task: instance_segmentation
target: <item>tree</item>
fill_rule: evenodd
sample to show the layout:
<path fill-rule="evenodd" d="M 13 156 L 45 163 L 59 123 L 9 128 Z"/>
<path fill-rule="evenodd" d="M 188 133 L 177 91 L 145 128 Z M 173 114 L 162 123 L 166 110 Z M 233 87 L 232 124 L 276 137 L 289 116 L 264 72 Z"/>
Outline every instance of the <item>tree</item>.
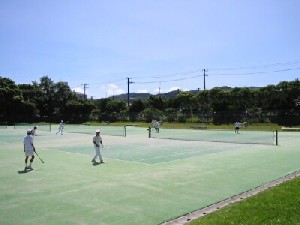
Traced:
<path fill-rule="evenodd" d="M 162 96 L 156 96 L 152 95 L 148 98 L 147 102 L 148 101 L 150 107 L 156 109 L 160 110 L 164 110 L 165 106 L 165 103 L 161 97 Z"/>
<path fill-rule="evenodd" d="M 198 92 L 195 97 L 195 101 L 197 105 L 198 111 L 199 109 L 201 120 L 202 118 L 204 122 L 208 122 L 210 117 L 212 116 L 212 110 L 213 112 L 211 105 L 210 97 L 209 92 L 208 90 L 204 90 L 199 92 Z"/>
<path fill-rule="evenodd" d="M 129 112 L 133 112 L 136 113 L 140 112 L 145 109 L 145 104 L 142 100 L 138 99 L 138 100 L 133 101 L 129 108 Z"/>
<path fill-rule="evenodd" d="M 53 105 L 55 110 L 54 113 L 57 119 L 58 119 L 64 115 L 65 113 L 67 101 L 68 102 L 72 100 L 73 101 L 79 101 L 79 100 L 75 94 L 76 93 L 72 92 L 70 88 L 66 82 L 59 82 L 53 84 L 53 89 L 54 93 L 53 96 L 54 100 L 54 104 Z"/>
<path fill-rule="evenodd" d="M 163 116 L 163 112 L 157 109 L 151 108 L 147 108 L 145 109 L 141 112 L 139 117 L 143 119 L 146 122 L 150 122 L 155 119 L 155 120 L 159 121 L 162 120 Z"/>
<path fill-rule="evenodd" d="M 15 82 L 8 78 L 4 78 L 0 77 L 0 102 L 1 106 L 0 113 L 0 121 L 3 122 L 5 121 L 13 123 L 16 122 L 23 122 L 21 121 L 26 120 L 28 121 L 33 119 L 35 112 L 35 104 L 32 103 L 28 101 L 24 101 L 24 99 L 22 95 L 22 91 L 19 89 L 18 85 L 15 84 Z"/>
<path fill-rule="evenodd" d="M 64 117 L 65 117 L 71 122 L 80 123 L 78 122 L 83 122 L 87 121 L 90 117 L 91 112 L 95 109 L 95 105 L 92 102 L 88 101 L 80 100 L 74 99 L 76 100 L 71 100 L 66 103 L 66 105 Z"/>
<path fill-rule="evenodd" d="M 138 99 L 138 100 L 133 101 L 131 105 L 130 104 L 128 112 L 129 114 L 129 119 L 130 121 L 134 121 L 138 120 L 138 113 L 142 111 L 146 108 L 146 105 L 142 100 Z"/>
<path fill-rule="evenodd" d="M 112 101 L 108 101 L 106 107 L 106 112 L 109 113 L 120 113 L 121 111 L 126 109 L 126 103 L 124 101 L 118 100 L 110 100 Z"/>

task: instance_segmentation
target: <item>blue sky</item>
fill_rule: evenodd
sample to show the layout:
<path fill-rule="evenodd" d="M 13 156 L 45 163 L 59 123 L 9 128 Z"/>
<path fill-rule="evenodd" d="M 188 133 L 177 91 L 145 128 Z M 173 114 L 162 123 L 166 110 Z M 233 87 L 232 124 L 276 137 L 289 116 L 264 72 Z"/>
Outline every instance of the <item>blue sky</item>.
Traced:
<path fill-rule="evenodd" d="M 83 92 L 83 84 L 87 84 L 87 97 L 100 98 L 127 92 L 127 78 L 131 78 L 130 92 L 147 92 L 155 94 L 177 89 L 186 90 L 204 89 L 203 69 L 207 69 L 206 89 L 222 86 L 240 87 L 251 86 L 265 86 L 271 84 L 277 84 L 281 81 L 291 81 L 299 78 L 300 68 L 300 12 L 300 1 L 295 0 L 150 0 L 7 0 L 0 0 L 0 76 L 12 78 L 17 84 L 38 81 L 43 76 L 48 75 L 54 82 L 67 81 L 72 89 Z"/>

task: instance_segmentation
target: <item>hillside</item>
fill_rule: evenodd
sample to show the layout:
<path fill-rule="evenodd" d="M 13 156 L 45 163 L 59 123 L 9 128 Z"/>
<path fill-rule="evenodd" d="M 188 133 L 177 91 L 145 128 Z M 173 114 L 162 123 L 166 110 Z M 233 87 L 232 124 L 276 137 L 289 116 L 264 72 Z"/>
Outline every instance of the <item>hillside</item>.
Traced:
<path fill-rule="evenodd" d="M 138 100 L 136 99 L 144 100 L 148 99 L 151 94 L 149 93 L 130 93 L 130 100 Z M 160 96 L 164 99 L 168 99 L 175 98 L 180 91 L 181 90 L 176 90 L 166 93 L 162 93 L 154 95 L 156 96 Z M 126 101 L 128 97 L 126 92 L 126 94 L 122 94 L 114 96 L 108 97 L 111 99 Z M 222 86 L 224 87 L 215 87 L 218 88 L 229 91 L 233 89 L 232 87 Z M 187 92 L 193 93 L 191 94 L 195 94 L 200 91 L 198 90 L 190 90 Z M 261 87 L 247 87 L 250 89 L 258 89 Z"/>

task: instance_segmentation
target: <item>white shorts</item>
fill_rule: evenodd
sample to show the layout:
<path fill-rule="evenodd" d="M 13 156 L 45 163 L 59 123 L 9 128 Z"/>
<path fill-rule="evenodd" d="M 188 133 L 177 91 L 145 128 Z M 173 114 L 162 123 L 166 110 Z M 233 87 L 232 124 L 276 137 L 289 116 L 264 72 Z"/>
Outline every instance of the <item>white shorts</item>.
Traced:
<path fill-rule="evenodd" d="M 34 155 L 34 151 L 32 150 L 25 150 L 25 156 L 33 156 Z"/>

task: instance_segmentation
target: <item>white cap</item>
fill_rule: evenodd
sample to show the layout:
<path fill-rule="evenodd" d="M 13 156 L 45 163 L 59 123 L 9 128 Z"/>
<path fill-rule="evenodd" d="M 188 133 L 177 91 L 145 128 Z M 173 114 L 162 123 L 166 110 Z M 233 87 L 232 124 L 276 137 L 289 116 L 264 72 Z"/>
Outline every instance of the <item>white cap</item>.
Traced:
<path fill-rule="evenodd" d="M 31 132 L 31 129 L 28 129 L 27 132 L 27 134 L 31 134 L 32 130 Z"/>
<path fill-rule="evenodd" d="M 100 130 L 98 129 L 97 128 L 96 133 L 100 133 Z"/>

